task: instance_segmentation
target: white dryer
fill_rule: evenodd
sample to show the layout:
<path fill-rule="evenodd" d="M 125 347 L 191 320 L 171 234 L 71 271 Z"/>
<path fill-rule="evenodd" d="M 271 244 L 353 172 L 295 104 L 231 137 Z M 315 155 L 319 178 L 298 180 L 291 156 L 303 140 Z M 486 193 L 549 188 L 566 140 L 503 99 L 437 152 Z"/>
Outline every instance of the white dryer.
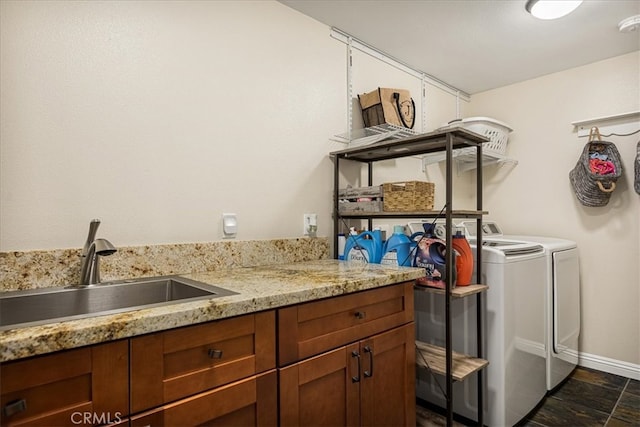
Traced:
<path fill-rule="evenodd" d="M 485 329 L 485 358 L 490 361 L 486 369 L 484 419 L 487 426 L 512 426 L 524 418 L 543 399 L 546 392 L 545 374 L 546 367 L 544 307 L 545 303 L 546 259 L 541 245 L 522 241 L 485 241 L 483 247 L 482 278 L 476 283 L 487 283 L 490 287 L 483 298 Z M 442 296 L 416 290 L 416 331 L 418 340 L 444 346 L 444 306 Z M 466 298 L 452 301 L 453 345 L 455 351 L 471 354 L 476 352 L 476 314 L 475 299 Z M 476 375 L 464 381 L 454 383 L 454 412 L 471 419 L 477 419 L 477 388 Z M 417 397 L 442 406 L 446 405 L 440 389 L 443 380 L 420 373 L 417 384 Z"/>
<path fill-rule="evenodd" d="M 540 244 L 544 248 L 547 264 L 546 306 L 545 304 L 547 368 L 546 373 L 547 390 L 551 391 L 570 375 L 577 365 L 578 361 L 578 343 L 580 331 L 580 292 L 579 269 L 579 254 L 576 242 L 558 238 L 522 235 L 504 235 L 497 223 L 486 220 L 483 224 L 483 238 L 491 240 L 520 240 Z M 466 233 L 471 237 L 475 236 L 476 221 L 464 221 L 458 225 L 465 228 Z"/>
<path fill-rule="evenodd" d="M 580 331 L 580 292 L 579 269 L 579 255 L 576 243 L 568 240 L 536 236 L 513 237 L 533 242 L 543 245 L 547 258 L 548 280 L 547 295 L 547 390 L 551 391 L 570 375 L 578 363 L 578 343 Z"/>

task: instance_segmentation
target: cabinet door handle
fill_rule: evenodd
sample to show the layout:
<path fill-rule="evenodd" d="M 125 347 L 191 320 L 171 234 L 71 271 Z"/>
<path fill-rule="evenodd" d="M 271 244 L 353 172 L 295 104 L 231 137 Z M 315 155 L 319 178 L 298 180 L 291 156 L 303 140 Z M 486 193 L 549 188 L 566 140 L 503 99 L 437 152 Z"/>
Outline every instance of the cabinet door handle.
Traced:
<path fill-rule="evenodd" d="M 208 354 L 209 358 L 214 359 L 221 359 L 223 355 L 223 351 L 222 350 L 214 349 L 208 349 Z"/>
<path fill-rule="evenodd" d="M 372 377 L 374 372 L 373 350 L 371 347 L 367 346 L 364 347 L 364 352 L 369 354 L 369 368 L 371 368 L 367 371 L 366 369 L 364 372 L 364 376 L 367 377 Z"/>
<path fill-rule="evenodd" d="M 20 399 L 11 402 L 5 405 L 3 409 L 3 412 L 6 417 L 12 416 L 27 409 L 27 404 L 25 399 Z"/>
<path fill-rule="evenodd" d="M 366 316 L 366 312 L 358 311 L 356 312 L 355 313 L 355 317 L 358 319 L 364 319 Z"/>
<path fill-rule="evenodd" d="M 359 376 L 361 368 L 360 361 L 360 355 L 358 351 L 352 351 L 352 352 L 351 356 L 357 358 L 357 364 L 358 366 L 357 371 L 357 375 L 352 377 L 352 383 L 355 383 L 360 381 L 360 376 Z"/>

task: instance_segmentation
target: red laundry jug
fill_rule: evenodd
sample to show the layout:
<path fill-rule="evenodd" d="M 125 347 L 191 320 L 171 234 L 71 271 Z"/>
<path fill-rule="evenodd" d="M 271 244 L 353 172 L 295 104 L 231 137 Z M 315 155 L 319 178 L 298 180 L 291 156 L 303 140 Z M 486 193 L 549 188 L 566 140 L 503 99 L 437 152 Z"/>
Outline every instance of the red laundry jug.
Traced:
<path fill-rule="evenodd" d="M 457 254 L 455 263 L 456 271 L 456 286 L 466 286 L 471 284 L 474 264 L 473 253 L 468 241 L 461 231 L 457 231 L 452 240 L 452 245 Z"/>

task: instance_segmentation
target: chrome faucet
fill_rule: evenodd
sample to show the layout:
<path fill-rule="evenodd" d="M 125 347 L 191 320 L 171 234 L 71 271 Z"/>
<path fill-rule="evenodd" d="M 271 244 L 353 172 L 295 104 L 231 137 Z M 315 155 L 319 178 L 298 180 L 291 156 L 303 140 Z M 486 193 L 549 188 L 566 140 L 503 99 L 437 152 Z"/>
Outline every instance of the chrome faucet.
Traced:
<path fill-rule="evenodd" d="M 80 285 L 83 286 L 91 285 L 100 283 L 99 262 L 100 256 L 108 256 L 118 251 L 108 240 L 95 238 L 100 223 L 100 219 L 93 219 L 90 223 L 89 232 L 81 254 L 81 266 Z"/>

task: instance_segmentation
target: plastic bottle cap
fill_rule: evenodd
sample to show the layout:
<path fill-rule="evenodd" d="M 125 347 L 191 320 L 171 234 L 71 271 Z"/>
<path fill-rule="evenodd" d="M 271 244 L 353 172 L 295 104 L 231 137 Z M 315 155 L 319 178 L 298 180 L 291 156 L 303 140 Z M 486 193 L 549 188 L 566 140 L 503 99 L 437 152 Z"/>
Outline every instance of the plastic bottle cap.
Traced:
<path fill-rule="evenodd" d="M 400 225 L 394 225 L 394 233 L 400 233 L 404 234 L 404 226 Z"/>

